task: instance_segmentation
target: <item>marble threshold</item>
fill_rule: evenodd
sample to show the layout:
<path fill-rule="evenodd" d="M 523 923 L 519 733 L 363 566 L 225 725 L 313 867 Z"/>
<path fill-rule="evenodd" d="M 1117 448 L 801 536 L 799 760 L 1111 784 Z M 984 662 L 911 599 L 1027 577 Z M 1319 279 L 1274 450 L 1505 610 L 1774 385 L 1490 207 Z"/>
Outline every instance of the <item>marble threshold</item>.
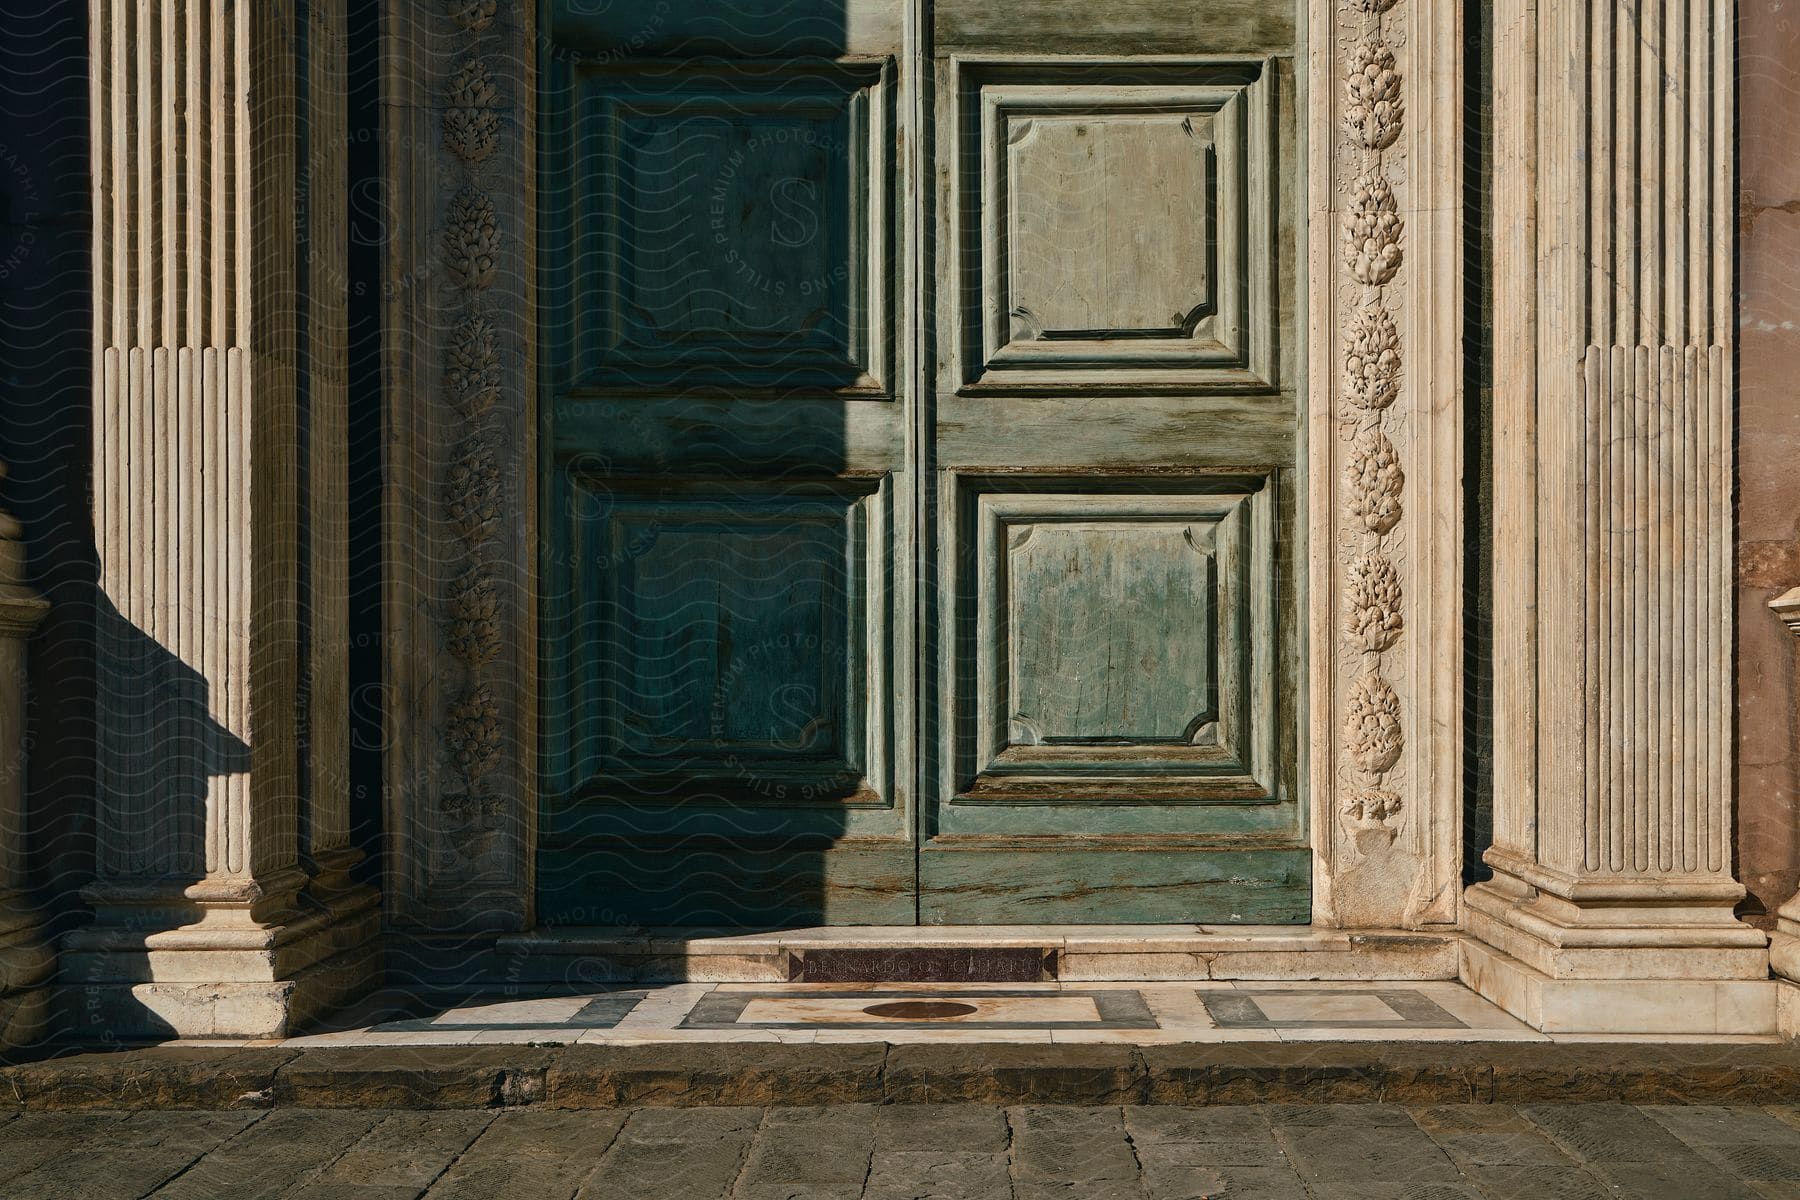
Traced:
<path fill-rule="evenodd" d="M 1165 924 L 1149 925 L 839 926 L 748 932 L 548 926 L 498 939 L 497 952 L 522 964 L 530 979 L 533 961 L 552 974 L 573 959 L 580 959 L 584 977 L 598 981 L 754 983 L 838 981 L 870 977 L 911 982 L 955 982 L 1386 979 L 1449 980 L 1458 979 L 1460 934 L 1453 931 L 1344 930 L 1305 926 Z"/>
<path fill-rule="evenodd" d="M 1776 1044 L 1775 1035 L 1709 1036 L 1549 1033 L 1534 1029 L 1461 983 L 1441 981 L 1230 981 L 1193 983 L 877 984 L 775 984 L 685 983 L 639 987 L 523 987 L 427 997 L 399 988 L 377 996 L 324 1031 L 258 1044 L 294 1047 L 329 1046 L 635 1045 L 700 1043 L 1077 1044 L 1169 1045 L 1185 1043 L 1396 1042 L 1688 1042 Z"/>

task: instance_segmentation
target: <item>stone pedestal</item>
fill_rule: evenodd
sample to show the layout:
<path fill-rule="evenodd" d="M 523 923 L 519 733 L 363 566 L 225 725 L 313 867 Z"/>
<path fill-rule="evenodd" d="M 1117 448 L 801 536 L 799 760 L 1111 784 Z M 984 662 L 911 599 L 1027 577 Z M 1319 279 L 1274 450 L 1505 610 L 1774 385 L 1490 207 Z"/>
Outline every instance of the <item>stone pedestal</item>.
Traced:
<path fill-rule="evenodd" d="M 1733 29 L 1729 5 L 1683 0 L 1651 10 L 1619 0 L 1551 7 L 1510 0 L 1496 7 L 1496 368 L 1495 546 L 1496 780 L 1493 880 L 1468 890 L 1464 977 L 1482 993 L 1543 1030 L 1718 1034 L 1772 1032 L 1776 1017 L 1765 936 L 1733 915 L 1744 893 L 1732 866 L 1732 467 Z"/>
<path fill-rule="evenodd" d="M 0 1051 L 31 1045 L 44 1035 L 48 1011 L 49 983 L 54 972 L 54 956 L 42 937 L 39 918 L 25 892 L 23 797 L 25 768 L 25 640 L 45 615 L 48 605 L 24 585 L 24 550 L 17 521 L 0 511 Z"/>
<path fill-rule="evenodd" d="M 117 1 L 92 5 L 95 324 L 94 527 L 99 560 L 97 878 L 86 893 L 96 919 L 66 936 L 60 975 L 73 1034 L 82 1038 L 277 1035 L 377 980 L 378 895 L 351 882 L 348 761 L 346 379 L 345 54 L 341 0 L 246 5 L 220 0 Z"/>

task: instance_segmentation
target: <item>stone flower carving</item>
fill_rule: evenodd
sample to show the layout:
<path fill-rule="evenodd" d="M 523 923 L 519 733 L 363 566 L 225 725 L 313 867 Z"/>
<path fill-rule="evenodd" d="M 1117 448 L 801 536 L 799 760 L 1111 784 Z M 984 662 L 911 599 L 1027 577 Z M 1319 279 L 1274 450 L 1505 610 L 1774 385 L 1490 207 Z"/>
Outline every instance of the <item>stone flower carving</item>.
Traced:
<path fill-rule="evenodd" d="M 1344 808 L 1345 815 L 1358 822 L 1386 823 L 1402 810 L 1402 800 L 1395 792 L 1379 789 L 1359 789 L 1350 793 L 1345 799 Z"/>
<path fill-rule="evenodd" d="M 472 785 L 498 767 L 501 753 L 501 730 L 498 703 L 485 683 L 475 683 L 450 707 L 446 741 L 459 769 Z"/>
<path fill-rule="evenodd" d="M 1367 285 L 1377 286 L 1391 282 L 1403 260 L 1402 245 L 1403 226 L 1390 185 L 1378 175 L 1366 175 L 1359 182 L 1351 199 L 1350 212 L 1343 234 L 1343 248 L 1346 266 L 1354 278 Z"/>
<path fill-rule="evenodd" d="M 1377 304 L 1357 312 L 1350 318 L 1343 346 L 1346 398 L 1353 406 L 1370 411 L 1386 410 L 1397 398 L 1401 367 L 1399 335 L 1394 320 L 1385 308 Z"/>
<path fill-rule="evenodd" d="M 469 33 L 479 33 L 486 30 L 497 16 L 498 0 L 449 0 L 449 10 L 452 18 L 460 28 Z"/>
<path fill-rule="evenodd" d="M 1400 721 L 1400 703 L 1392 688 L 1378 675 L 1370 674 L 1358 679 L 1351 688 L 1343 734 L 1344 748 L 1363 771 L 1376 776 L 1391 769 L 1398 760 L 1404 744 L 1404 738 Z"/>
<path fill-rule="evenodd" d="M 496 211 L 491 200 L 471 187 L 466 186 L 458 190 L 451 202 L 442 241 L 451 278 L 458 286 L 473 290 L 485 289 L 494 283 L 499 245 Z"/>
<path fill-rule="evenodd" d="M 463 319 L 453 330 L 449 345 L 449 364 L 445 377 L 445 385 L 450 399 L 464 418 L 473 421 L 484 415 L 497 402 L 500 380 L 500 358 L 496 329 L 486 318 L 472 316 Z"/>
<path fill-rule="evenodd" d="M 1352 446 L 1348 466 L 1348 510 L 1372 533 L 1385 534 L 1394 528 L 1402 514 L 1401 497 L 1404 477 L 1396 451 L 1390 440 L 1380 430 L 1367 430 L 1358 435 Z"/>
<path fill-rule="evenodd" d="M 502 489 L 499 468 L 494 448 L 484 437 L 473 436 L 466 440 L 462 453 L 450 471 L 446 489 L 449 516 L 458 533 L 466 542 L 477 544 L 487 539 L 501 514 Z"/>
<path fill-rule="evenodd" d="M 1399 136 L 1404 115 L 1401 81 L 1393 52 L 1379 39 L 1371 38 L 1356 46 L 1349 56 L 1345 86 L 1345 124 L 1350 135 L 1368 149 L 1377 150 L 1391 146 Z"/>
<path fill-rule="evenodd" d="M 1351 560 L 1346 573 L 1346 593 L 1345 634 L 1350 641 L 1369 652 L 1384 652 L 1396 643 L 1403 627 L 1401 582 L 1393 564 L 1385 555 L 1374 554 Z"/>
<path fill-rule="evenodd" d="M 468 163 L 478 163 L 489 157 L 498 146 L 500 120 L 495 108 L 498 102 L 498 93 L 492 73 L 480 60 L 471 59 L 460 66 L 452 77 L 446 99 L 448 106 L 442 117 L 444 144 L 459 158 Z"/>
<path fill-rule="evenodd" d="M 451 620 L 448 643 L 450 651 L 458 660 L 473 668 L 485 665 L 496 657 L 500 648 L 499 597 L 494 576 L 485 564 L 477 563 L 464 572 L 452 586 L 449 605 Z"/>

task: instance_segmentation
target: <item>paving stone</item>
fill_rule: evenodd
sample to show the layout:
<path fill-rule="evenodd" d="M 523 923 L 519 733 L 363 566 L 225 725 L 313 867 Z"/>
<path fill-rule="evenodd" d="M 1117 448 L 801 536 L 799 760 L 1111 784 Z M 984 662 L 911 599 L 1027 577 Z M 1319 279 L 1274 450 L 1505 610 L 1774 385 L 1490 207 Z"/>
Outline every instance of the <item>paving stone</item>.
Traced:
<path fill-rule="evenodd" d="M 1007 1110 L 1012 1130 L 1013 1178 L 1020 1183 L 1092 1183 L 1135 1180 L 1139 1165 L 1129 1142 L 1121 1110 L 1115 1107 L 1017 1107 Z"/>
<path fill-rule="evenodd" d="M 1779 1146 L 1762 1143 L 1741 1143 L 1732 1145 L 1709 1147 L 1706 1152 L 1708 1157 L 1735 1175 L 1746 1180 L 1768 1182 L 1800 1182 L 1800 1144 Z"/>
<path fill-rule="evenodd" d="M 1540 1132 L 1529 1130 L 1498 1130 L 1492 1132 L 1464 1134 L 1438 1134 L 1433 1137 L 1459 1165 L 1493 1166 L 1498 1165 L 1523 1165 L 1568 1166 L 1576 1164 L 1556 1143 Z"/>
<path fill-rule="evenodd" d="M 999 1200 L 1013 1195 L 1007 1160 L 1003 1153 L 916 1150 L 896 1151 L 877 1148 L 872 1157 L 862 1200 Z"/>
<path fill-rule="evenodd" d="M 1288 1165 L 1260 1165 L 1231 1165 L 1173 1170 L 1146 1166 L 1143 1178 L 1147 1195 L 1153 1200 L 1313 1200 L 1297 1173 Z"/>
<path fill-rule="evenodd" d="M 1630 1105 L 1601 1103 L 1585 1105 L 1525 1106 L 1519 1110 L 1578 1159 L 1595 1163 L 1688 1161 L 1696 1170 L 1706 1170 L 1705 1160 L 1664 1128 Z"/>
<path fill-rule="evenodd" d="M 571 1197 L 594 1172 L 628 1115 L 622 1112 L 570 1112 L 516 1111 L 500 1113 L 454 1164 L 424 1193 L 432 1200 L 492 1200 L 496 1197 Z"/>
<path fill-rule="evenodd" d="M 1270 1153 L 1279 1152 L 1267 1122 L 1260 1109 L 1247 1107 L 1145 1106 L 1125 1109 L 1126 1124 L 1134 1143 L 1141 1146 L 1147 1143 L 1256 1143 L 1266 1146 Z"/>
<path fill-rule="evenodd" d="M 108 1126 L 124 1121 L 129 1115 L 121 1112 L 94 1112 L 75 1114 L 25 1113 L 10 1121 L 0 1133 L 0 1184 L 31 1171 L 49 1159 L 68 1152 L 102 1134 Z"/>
<path fill-rule="evenodd" d="M 764 1113 L 754 1106 L 704 1109 L 640 1109 L 632 1112 L 596 1171 L 578 1193 L 578 1200 L 724 1200 L 739 1175 Z"/>
<path fill-rule="evenodd" d="M 1752 1108 L 1705 1105 L 1686 1106 L 1643 1106 L 1638 1110 L 1690 1146 L 1727 1145 L 1754 1143 L 1800 1147 L 1800 1130 L 1769 1113 Z"/>
<path fill-rule="evenodd" d="M 1484 1200 L 1483 1194 L 1471 1183 L 1430 1182 L 1371 1182 L 1367 1183 L 1332 1183 L 1329 1193 L 1332 1200 Z"/>
<path fill-rule="evenodd" d="M 880 1107 L 877 1117 L 876 1145 L 884 1150 L 897 1152 L 947 1150 L 970 1153 L 1005 1154 L 1010 1136 L 1005 1110 L 994 1106 L 967 1104 L 930 1105 L 920 1104 L 898 1104 Z"/>
<path fill-rule="evenodd" d="M 386 1114 L 357 1111 L 276 1110 L 263 1117 L 152 1194 L 159 1200 L 256 1200 L 278 1197 L 304 1175 L 325 1167 L 365 1135 Z"/>
<path fill-rule="evenodd" d="M 400 1112 L 384 1118 L 335 1161 L 293 1188 L 291 1196 L 311 1198 L 322 1193 L 358 1188 L 418 1195 L 482 1134 L 495 1115 L 489 1111 L 449 1111 L 441 1112 Z"/>
<path fill-rule="evenodd" d="M 1498 1104 L 1469 1104 L 1412 1109 L 1410 1114 L 1417 1125 L 1432 1136 L 1471 1133 L 1494 1133 L 1506 1131 L 1535 1131 L 1536 1127 L 1513 1106 Z"/>
<path fill-rule="evenodd" d="M 1494 1200 L 1619 1200 L 1618 1194 L 1611 1191 L 1592 1174 L 1578 1167 L 1526 1166 L 1493 1166 L 1489 1167 L 1465 1167 L 1464 1175 L 1482 1194 Z"/>
<path fill-rule="evenodd" d="M 1684 1164 L 1670 1164 L 1651 1162 L 1612 1162 L 1595 1164 L 1594 1171 L 1604 1181 L 1615 1189 L 1614 1195 L 1630 1197 L 1652 1197 L 1685 1200 L 1757 1200 L 1757 1193 L 1746 1184 L 1718 1170 Z"/>
<path fill-rule="evenodd" d="M 1277 1136 L 1290 1160 L 1309 1183 L 1334 1185 L 1344 1182 L 1457 1182 L 1462 1176 L 1445 1152 L 1409 1122 L 1407 1129 L 1392 1126 L 1335 1128 L 1302 1126 L 1277 1127 Z"/>
<path fill-rule="evenodd" d="M 876 1109 L 868 1104 L 843 1106 L 769 1109 L 759 1130 L 732 1196 L 736 1200 L 858 1200 L 868 1175 L 876 1124 Z"/>
<path fill-rule="evenodd" d="M 1146 1193 L 1137 1181 L 1131 1180 L 1066 1182 L 1030 1181 L 1015 1181 L 1013 1185 L 1014 1200 L 1146 1200 Z"/>
<path fill-rule="evenodd" d="M 263 1112 L 144 1112 L 97 1130 L 26 1174 L 5 1183 L 4 1193 L 8 1200 L 61 1200 L 77 1196 L 87 1200 L 134 1200 L 149 1193 L 263 1116 Z"/>

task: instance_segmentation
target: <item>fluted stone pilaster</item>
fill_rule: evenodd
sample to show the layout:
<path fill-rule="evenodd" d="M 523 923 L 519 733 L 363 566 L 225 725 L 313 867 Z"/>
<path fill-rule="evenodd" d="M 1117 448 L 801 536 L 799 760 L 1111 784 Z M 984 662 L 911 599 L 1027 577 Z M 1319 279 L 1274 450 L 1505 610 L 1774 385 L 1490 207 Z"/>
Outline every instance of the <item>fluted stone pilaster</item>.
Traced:
<path fill-rule="evenodd" d="M 1476 951 L 1476 985 L 1546 1027 L 1720 1032 L 1767 1031 L 1773 1014 L 1764 936 L 1732 915 L 1744 893 L 1731 862 L 1732 516 L 1733 7 L 1729 0 L 1543 6 L 1511 0 L 1496 7 L 1496 314 L 1496 798 L 1493 881 L 1469 891 L 1470 929 L 1493 949 Z"/>
<path fill-rule="evenodd" d="M 375 894 L 349 885 L 347 615 L 345 88 L 342 1 L 97 0 L 91 9 L 95 288 L 94 526 L 99 560 L 97 878 L 88 891 L 97 920 L 67 936 L 64 985 L 93 991 L 104 1024 L 127 1031 L 249 1034 L 274 1031 L 368 976 Z"/>

